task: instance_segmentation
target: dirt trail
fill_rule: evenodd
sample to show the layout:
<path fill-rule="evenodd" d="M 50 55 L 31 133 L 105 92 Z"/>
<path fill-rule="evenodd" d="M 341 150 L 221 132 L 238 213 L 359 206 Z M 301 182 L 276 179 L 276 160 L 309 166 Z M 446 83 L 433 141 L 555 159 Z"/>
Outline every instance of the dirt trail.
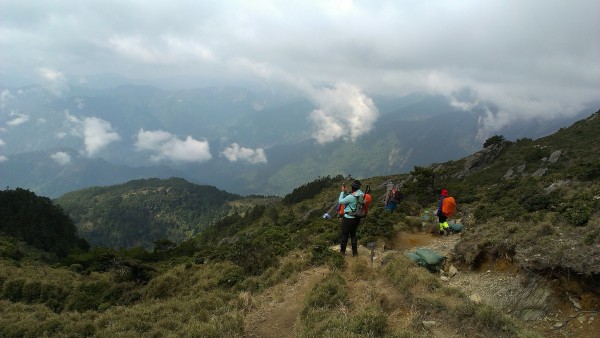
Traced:
<path fill-rule="evenodd" d="M 251 310 L 246 317 L 245 324 L 245 329 L 249 337 L 271 338 L 277 338 L 294 337 L 294 330 L 298 315 L 302 308 L 304 300 L 311 289 L 325 277 L 329 270 L 324 267 L 317 267 L 302 272 L 294 282 L 287 281 L 270 288 L 261 294 L 257 296 L 253 303 L 257 304 L 257 307 Z"/>
<path fill-rule="evenodd" d="M 568 298 L 565 292 L 552 287 L 552 282 L 519 270 L 515 264 L 506 260 L 499 260 L 494 262 L 485 262 L 478 270 L 471 270 L 467 267 L 456 265 L 458 273 L 452 277 L 440 274 L 440 278 L 447 286 L 459 288 L 475 302 L 481 302 L 503 310 L 508 314 L 521 320 L 530 315 L 538 316 L 533 320 L 525 320 L 526 325 L 534 329 L 544 337 L 555 338 L 570 337 L 597 338 L 600 331 L 600 313 L 581 311 L 575 307 L 576 300 Z M 299 313 L 310 290 L 325 277 L 329 270 L 324 267 L 317 267 L 303 272 L 296 278 L 281 283 L 264 291 L 252 300 L 253 307 L 245 318 L 245 326 L 248 337 L 295 337 Z M 377 267 L 386 253 L 392 251 L 408 252 L 420 247 L 427 247 L 450 258 L 446 270 L 452 262 L 452 251 L 460 239 L 460 234 L 441 236 L 418 232 L 413 233 L 398 233 L 391 244 L 392 248 L 384 252 L 382 243 L 377 244 L 373 265 Z M 348 279 L 349 290 L 354 302 L 361 303 L 361 297 L 366 297 L 365 290 L 371 288 L 385 294 L 391 304 L 396 303 L 393 289 L 382 279 L 367 281 Z M 371 265 L 371 251 L 360 245 L 358 258 L 346 255 L 347 271 L 351 271 L 356 264 Z M 398 310 L 391 314 L 388 320 L 402 322 L 409 320 L 410 314 L 401 312 L 399 305 Z M 542 302 L 542 306 L 526 303 L 521 298 Z M 514 309 L 525 309 L 524 313 Z M 332 250 L 340 250 L 337 246 Z"/>

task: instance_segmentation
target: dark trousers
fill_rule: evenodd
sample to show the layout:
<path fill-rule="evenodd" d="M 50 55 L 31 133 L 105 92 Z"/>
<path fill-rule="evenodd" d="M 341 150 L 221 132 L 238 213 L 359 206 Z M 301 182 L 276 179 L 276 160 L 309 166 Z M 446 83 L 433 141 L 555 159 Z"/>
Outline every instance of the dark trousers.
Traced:
<path fill-rule="evenodd" d="M 357 237 L 356 235 L 358 226 L 360 222 L 360 218 L 349 218 L 343 217 L 341 224 L 341 237 L 340 250 L 342 254 L 346 254 L 345 253 L 349 236 L 351 240 L 352 250 L 353 256 L 358 256 L 358 248 Z"/>

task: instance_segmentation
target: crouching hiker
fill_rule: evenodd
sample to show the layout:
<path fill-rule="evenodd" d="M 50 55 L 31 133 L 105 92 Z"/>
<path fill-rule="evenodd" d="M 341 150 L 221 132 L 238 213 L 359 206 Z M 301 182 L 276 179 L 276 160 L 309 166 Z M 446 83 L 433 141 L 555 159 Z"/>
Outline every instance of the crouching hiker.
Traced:
<path fill-rule="evenodd" d="M 340 252 L 345 255 L 346 248 L 349 236 L 351 241 L 352 251 L 352 256 L 358 256 L 357 228 L 358 228 L 360 222 L 360 218 L 355 216 L 355 212 L 359 209 L 359 201 L 364 201 L 364 194 L 360 189 L 361 185 L 360 181 L 356 180 L 351 184 L 351 191 L 349 194 L 345 185 L 342 185 L 338 203 L 345 205 L 344 212 L 341 224 L 341 235 Z"/>

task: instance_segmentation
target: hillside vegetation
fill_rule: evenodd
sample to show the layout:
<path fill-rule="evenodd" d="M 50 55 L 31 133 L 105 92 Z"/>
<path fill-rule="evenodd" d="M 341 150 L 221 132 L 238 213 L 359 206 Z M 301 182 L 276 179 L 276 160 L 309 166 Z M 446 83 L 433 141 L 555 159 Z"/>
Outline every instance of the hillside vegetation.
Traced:
<path fill-rule="evenodd" d="M 508 260 L 518 269 L 555 280 L 557 288 L 563 288 L 585 300 L 580 306 L 591 312 L 600 310 L 600 165 L 598 161 L 600 112 L 543 139 L 507 141 L 499 135 L 489 139 L 481 151 L 465 159 L 415 168 L 408 174 L 362 178 L 363 185 L 372 186 L 373 203 L 357 234 L 361 248 L 358 260 L 338 253 L 339 220 L 320 217 L 334 209 L 341 183 L 350 184 L 352 177 L 323 177 L 298 187 L 280 201 L 255 199 L 254 207 L 216 219 L 197 234 L 178 243 L 156 240 L 152 250 L 137 247 L 117 249 L 94 247 L 89 250 L 74 250 L 58 264 L 49 265 L 39 252 L 13 237 L 2 237 L 0 248 L 18 248 L 22 255 L 0 255 L 0 336 L 88 336 L 279 337 L 284 336 L 307 337 L 520 337 L 557 336 L 550 330 L 534 331 L 534 327 L 489 305 L 474 301 L 462 291 L 441 282 L 439 276 L 419 267 L 394 247 L 396 235 L 420 230 L 424 211 L 435 209 L 439 189 L 447 188 L 459 203 L 456 219 L 466 227 L 448 262 L 473 270 L 489 261 Z M 387 181 L 393 181 L 406 197 L 392 214 L 381 203 Z M 131 196 L 153 196 L 163 189 L 134 189 L 136 181 L 128 188 L 116 187 L 113 200 L 123 204 Z M 82 204 L 74 215 L 96 214 L 95 204 L 110 210 L 104 195 L 94 195 L 89 205 Z M 179 199 L 181 216 L 182 223 L 191 224 L 195 216 L 190 200 Z M 370 241 L 376 243 L 379 258 L 371 268 L 365 247 Z M 122 225 L 114 217 L 115 229 Z M 141 206 L 150 201 L 140 199 Z M 272 328 L 273 323 L 286 325 Z"/>
<path fill-rule="evenodd" d="M 124 184 L 106 187 L 94 187 L 68 193 L 56 199 L 56 203 L 63 207 L 76 224 L 80 236 L 94 246 L 105 246 L 119 248 L 142 247 L 151 248 L 154 241 L 164 239 L 178 243 L 199 233 L 204 227 L 233 212 L 234 208 L 229 202 L 239 200 L 241 196 L 223 191 L 211 186 L 193 184 L 178 178 L 172 178 L 167 180 L 153 179 L 134 180 Z"/>

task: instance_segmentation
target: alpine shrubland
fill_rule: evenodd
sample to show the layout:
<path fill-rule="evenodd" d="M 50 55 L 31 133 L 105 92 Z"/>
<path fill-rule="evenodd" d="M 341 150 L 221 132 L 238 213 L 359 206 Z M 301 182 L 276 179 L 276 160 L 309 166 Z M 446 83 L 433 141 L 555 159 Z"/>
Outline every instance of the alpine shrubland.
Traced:
<path fill-rule="evenodd" d="M 435 210 L 438 190 L 447 188 L 459 204 L 456 220 L 464 224 L 466 229 L 452 253 L 451 262 L 469 269 L 500 258 L 510 260 L 518 269 L 560 281 L 563 275 L 571 278 L 559 286 L 586 297 L 588 310 L 600 309 L 598 290 L 600 273 L 600 164 L 599 113 L 539 140 L 523 139 L 509 142 L 499 135 L 488 140 L 481 152 L 465 159 L 415 168 L 409 173 L 359 179 L 372 187 L 373 202 L 367 218 L 363 220 L 358 232 L 359 244 L 376 243 L 381 258 L 370 267 L 364 247 L 358 259 L 349 259 L 333 249 L 338 243 L 338 220 L 321 218 L 325 212 L 333 213 L 341 183 L 355 179 L 347 176 L 321 177 L 296 189 L 282 199 L 256 197 L 252 203 L 225 194 L 222 202 L 244 207 L 231 208 L 206 222 L 195 235 L 156 239 L 143 247 L 84 247 L 75 235 L 67 252 L 52 250 L 6 231 L 14 226 L 11 209 L 3 208 L 0 244 L 0 336 L 15 337 L 50 336 L 247 337 L 256 335 L 248 321 L 257 310 L 268 305 L 267 294 L 280 301 L 294 302 L 298 310 L 285 334 L 300 337 L 447 337 L 471 336 L 534 337 L 545 335 L 492 306 L 472 301 L 466 294 L 441 282 L 439 276 L 417 265 L 394 247 L 395 234 L 420 230 L 424 210 Z M 111 213 L 99 213 L 95 206 L 122 208 L 126 205 L 114 199 L 108 205 L 92 190 L 60 199 L 63 204 L 71 197 L 73 216 L 80 231 L 97 217 L 111 217 Z M 180 233 L 202 217 L 188 201 L 179 201 L 188 207 L 170 209 L 169 218 Z M 392 180 L 406 196 L 393 214 L 385 210 L 381 202 L 387 182 Z M 131 206 L 150 202 L 140 188 L 118 191 L 120 199 L 142 197 Z M 26 215 L 31 228 L 37 225 L 37 208 Z M 154 193 L 171 183 L 153 180 Z M 103 220 L 119 229 L 119 217 Z M 168 197 L 174 204 L 184 195 Z M 165 202 L 156 197 L 154 206 Z M 306 287 L 306 292 L 301 294 L 299 285 Z M 162 235 L 170 230 L 161 228 Z M 312 271 L 312 279 L 305 278 Z"/>

